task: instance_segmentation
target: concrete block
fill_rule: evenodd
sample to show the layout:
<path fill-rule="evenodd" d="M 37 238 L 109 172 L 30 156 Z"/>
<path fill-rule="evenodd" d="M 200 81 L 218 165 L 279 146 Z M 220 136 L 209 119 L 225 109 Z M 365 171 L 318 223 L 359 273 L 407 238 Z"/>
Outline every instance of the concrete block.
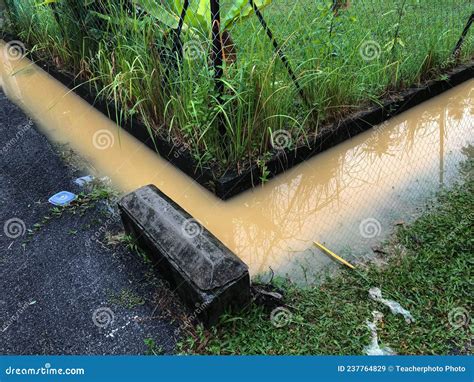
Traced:
<path fill-rule="evenodd" d="M 167 280 L 198 319 L 208 326 L 217 323 L 219 316 L 228 309 L 238 309 L 249 303 L 251 297 L 248 267 L 214 236 L 190 215 L 152 184 L 139 189 L 123 197 L 119 202 L 119 207 L 126 232 L 136 238 L 140 246 L 154 259 L 161 274 Z"/>

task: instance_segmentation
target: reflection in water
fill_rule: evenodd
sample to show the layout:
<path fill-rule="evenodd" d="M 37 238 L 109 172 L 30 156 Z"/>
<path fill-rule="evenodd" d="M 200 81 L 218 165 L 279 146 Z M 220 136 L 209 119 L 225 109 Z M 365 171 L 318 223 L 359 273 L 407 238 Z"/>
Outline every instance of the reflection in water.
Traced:
<path fill-rule="evenodd" d="M 52 140 L 68 144 L 92 163 L 97 173 L 109 176 L 117 186 L 125 192 L 150 183 L 155 184 L 201 222 L 249 265 L 253 274 L 266 271 L 271 267 L 277 274 L 287 274 L 294 279 L 311 281 L 331 261 L 317 250 L 312 249 L 312 240 L 326 243 L 329 248 L 349 259 L 371 253 L 371 247 L 387 236 L 394 221 L 402 219 L 408 220 L 420 205 L 442 185 L 449 184 L 455 176 L 458 162 L 462 159 L 461 148 L 472 142 L 473 134 L 474 105 L 473 101 L 474 81 L 468 82 L 400 116 L 323 153 L 276 178 L 264 186 L 245 193 L 227 202 L 222 202 L 126 133 L 122 132 L 111 122 L 27 60 L 11 62 L 0 56 L 0 83 L 7 95 L 31 114 Z M 106 148 L 94 144 L 99 132 L 113 138 Z"/>

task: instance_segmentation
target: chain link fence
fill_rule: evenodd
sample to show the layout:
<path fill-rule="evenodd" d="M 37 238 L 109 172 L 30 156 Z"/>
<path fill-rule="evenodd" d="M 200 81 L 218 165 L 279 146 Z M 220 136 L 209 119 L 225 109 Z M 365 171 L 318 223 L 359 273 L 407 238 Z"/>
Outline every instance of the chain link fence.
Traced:
<path fill-rule="evenodd" d="M 149 129 L 168 139 L 186 144 L 199 165 L 213 164 L 222 172 L 231 167 L 246 168 L 252 163 L 259 163 L 281 147 L 275 147 L 275 136 L 283 132 L 291 138 L 285 140 L 285 149 L 308 144 L 325 125 L 377 103 L 427 79 L 438 77 L 457 64 L 471 59 L 474 51 L 472 33 L 467 33 L 455 56 L 453 52 L 474 9 L 473 1 L 457 0 L 426 1 L 422 0 L 371 0 L 349 1 L 302 0 L 291 2 L 264 0 L 209 0 L 171 1 L 145 0 L 84 1 L 58 0 L 45 2 L 4 0 L 4 23 L 28 48 L 60 69 L 73 74 L 93 86 L 95 94 L 121 107 L 123 119 L 137 116 Z"/>
<path fill-rule="evenodd" d="M 449 69 L 472 60 L 474 51 L 473 34 L 468 28 L 473 14 L 474 2 L 462 0 L 370 0 L 348 1 L 299 0 L 294 2 L 262 0 L 246 1 L 128 1 L 124 0 L 83 2 L 67 0 L 42 3 L 10 0 L 4 2 L 3 25 L 37 56 L 88 83 L 97 96 L 119 106 L 125 118 L 137 117 L 151 130 L 163 138 L 185 143 L 198 163 L 205 165 L 216 162 L 223 171 L 231 166 L 246 167 L 249 163 L 265 161 L 272 152 L 310 143 L 323 126 L 378 103 L 426 80 L 442 77 Z M 253 195 L 228 204 L 236 214 L 224 224 L 230 234 L 222 235 L 223 241 L 249 264 L 254 274 L 264 272 L 270 267 L 297 280 L 312 281 L 320 269 L 332 262 L 312 246 L 313 241 L 320 242 L 350 261 L 357 262 L 376 255 L 381 241 L 398 225 L 406 224 L 436 191 L 451 184 L 456 178 L 459 166 L 472 152 L 472 85 L 462 85 L 462 89 L 431 101 L 348 141 L 284 174 Z"/>

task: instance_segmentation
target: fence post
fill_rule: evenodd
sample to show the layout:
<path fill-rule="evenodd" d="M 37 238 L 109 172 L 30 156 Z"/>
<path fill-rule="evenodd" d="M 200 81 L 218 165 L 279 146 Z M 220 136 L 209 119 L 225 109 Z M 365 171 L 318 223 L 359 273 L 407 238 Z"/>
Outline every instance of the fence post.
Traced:
<path fill-rule="evenodd" d="M 177 29 L 174 31 L 174 35 L 173 48 L 174 52 L 177 53 L 180 60 L 182 59 L 183 51 L 183 45 L 181 41 L 181 34 L 184 23 L 189 5 L 189 0 L 185 0 L 183 6 L 180 17 Z"/>
<path fill-rule="evenodd" d="M 224 83 L 222 82 L 223 72 L 223 52 L 221 34 L 220 27 L 221 29 L 220 14 L 220 4 L 219 0 L 210 0 L 211 19 L 212 27 L 212 59 L 214 71 L 215 71 L 214 76 L 216 86 L 216 90 L 218 94 L 217 99 L 220 105 L 222 102 L 222 97 L 224 89 Z M 222 118 L 218 118 L 218 128 L 221 136 L 225 136 L 226 131 L 224 122 Z"/>
<path fill-rule="evenodd" d="M 51 12 L 52 12 L 59 29 L 62 37 L 64 41 L 67 41 L 67 36 L 65 32 L 61 21 L 58 12 L 57 5 L 55 2 L 51 2 L 50 4 L 51 8 Z"/>
<path fill-rule="evenodd" d="M 250 5 L 254 11 L 259 21 L 271 42 L 275 51 L 280 58 L 294 84 L 302 99 L 307 105 L 311 104 L 307 98 L 301 86 L 295 73 L 292 68 L 288 59 L 277 41 L 259 9 L 254 0 L 249 0 Z"/>
<path fill-rule="evenodd" d="M 454 58 L 456 59 L 459 57 L 461 50 L 463 44 L 469 30 L 474 21 L 474 13 L 472 13 L 462 33 L 460 38 L 457 43 L 453 53 Z"/>

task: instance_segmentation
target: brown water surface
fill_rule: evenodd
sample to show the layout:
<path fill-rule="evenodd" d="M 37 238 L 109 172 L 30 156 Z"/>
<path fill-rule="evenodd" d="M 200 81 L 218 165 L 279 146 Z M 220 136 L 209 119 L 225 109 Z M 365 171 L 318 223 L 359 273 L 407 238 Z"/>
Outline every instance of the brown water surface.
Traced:
<path fill-rule="evenodd" d="M 352 262 L 363 256 L 373 256 L 372 247 L 388 236 L 394 222 L 401 220 L 408 221 L 421 205 L 440 188 L 451 183 L 458 173 L 458 164 L 463 158 L 462 149 L 473 142 L 474 108 L 474 79 L 377 127 L 339 145 L 296 167 L 266 184 L 226 202 L 220 200 L 186 176 L 130 135 L 122 131 L 112 122 L 39 68 L 26 59 L 18 60 L 8 56 L 0 43 L 0 84 L 6 94 L 32 117 L 52 141 L 68 145 L 93 165 L 96 175 L 109 176 L 120 191 L 127 192 L 152 182 L 190 213 L 249 265 L 252 275 L 268 271 L 270 267 L 278 274 L 286 275 L 297 281 L 313 281 L 327 265 L 334 263 L 312 246 L 313 239 L 322 242 L 334 251 Z"/>

